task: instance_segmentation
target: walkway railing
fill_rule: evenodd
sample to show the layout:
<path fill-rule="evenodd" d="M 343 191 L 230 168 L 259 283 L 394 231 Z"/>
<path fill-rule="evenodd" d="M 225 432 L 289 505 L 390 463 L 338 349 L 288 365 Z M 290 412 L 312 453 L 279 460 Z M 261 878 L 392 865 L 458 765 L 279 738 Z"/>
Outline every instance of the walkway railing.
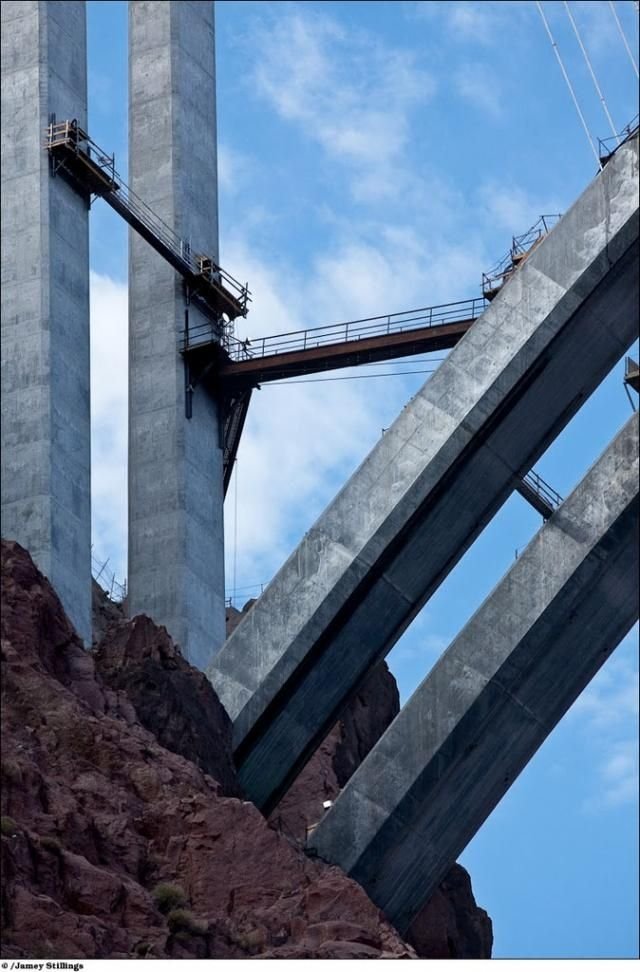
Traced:
<path fill-rule="evenodd" d="M 401 333 L 477 319 L 489 305 L 484 296 L 451 303 L 323 326 L 242 341 L 228 336 L 224 343 L 231 358 L 236 361 L 273 356 L 350 342 L 355 342 L 369 338 Z M 206 342 L 212 332 L 208 326 L 190 328 L 187 347 L 194 347 Z"/>
<path fill-rule="evenodd" d="M 513 236 L 511 248 L 499 262 L 486 273 L 482 273 L 482 290 L 487 299 L 492 299 L 532 249 L 537 246 L 561 217 L 561 214 L 547 214 L 540 216 L 536 223 L 520 236 Z"/>
<path fill-rule="evenodd" d="M 640 120 L 640 116 L 636 115 L 622 130 L 618 135 L 598 139 L 598 152 L 601 162 L 607 162 L 615 153 L 618 148 L 638 131 Z"/>
<path fill-rule="evenodd" d="M 126 599 L 127 593 L 127 583 L 126 577 L 122 583 L 118 581 L 114 572 L 107 569 L 109 564 L 109 557 L 103 562 L 98 559 L 92 549 L 91 554 L 91 569 L 92 577 L 107 595 L 112 602 L 121 604 Z"/>
<path fill-rule="evenodd" d="M 237 306 L 238 315 L 246 314 L 249 295 L 248 285 L 242 284 L 218 265 L 212 258 L 205 254 L 193 253 L 190 244 L 183 239 L 142 200 L 124 181 L 115 168 L 114 156 L 106 154 L 73 119 L 59 123 L 53 122 L 48 126 L 46 148 L 54 160 L 54 167 L 68 167 L 70 162 L 74 165 L 73 175 L 85 174 L 88 188 L 102 197 L 139 231 L 146 231 L 143 235 L 165 256 L 169 257 L 172 265 L 187 278 L 202 279 L 211 286 L 228 291 L 231 299 Z"/>
<path fill-rule="evenodd" d="M 523 479 L 524 483 L 532 489 L 548 508 L 553 511 L 559 507 L 563 501 L 563 497 L 552 487 L 542 479 L 542 478 L 535 470 L 531 470 Z"/>

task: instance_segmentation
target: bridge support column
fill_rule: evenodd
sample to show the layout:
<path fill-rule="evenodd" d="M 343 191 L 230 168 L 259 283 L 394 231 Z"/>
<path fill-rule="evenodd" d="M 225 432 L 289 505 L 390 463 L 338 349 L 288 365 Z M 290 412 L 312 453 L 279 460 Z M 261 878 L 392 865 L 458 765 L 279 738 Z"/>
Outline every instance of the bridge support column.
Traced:
<path fill-rule="evenodd" d="M 223 522 L 223 482 L 218 403 L 202 386 L 193 392 L 191 418 L 187 418 L 185 368 L 177 347 L 185 325 L 185 295 L 181 278 L 147 243 L 130 231 L 129 320 L 130 333 L 129 498 L 129 613 L 145 613 L 166 627 L 191 662 L 202 669 L 225 637 Z M 184 0 L 135 0 L 129 4 L 130 138 L 130 184 L 133 190 L 197 252 L 218 259 L 214 30 L 213 3 Z M 204 321 L 193 305 L 188 311 L 192 327 Z"/>
<path fill-rule="evenodd" d="M 206 671 L 233 721 L 236 762 L 244 791 L 266 812 L 272 808 L 333 723 L 370 668 L 383 657 L 530 468 L 634 341 L 638 308 L 637 252 L 638 230 L 638 138 L 620 147 L 609 163 L 503 289 L 405 409 L 305 537 Z"/>
<path fill-rule="evenodd" d="M 541 744 L 638 617 L 638 418 L 636 414 L 535 538 L 431 671 L 348 783 L 309 841 L 323 859 L 339 865 L 358 882 L 402 934 L 445 874 Z"/>
<path fill-rule="evenodd" d="M 53 177 L 44 143 L 52 112 L 61 120 L 76 118 L 86 128 L 87 98 L 85 4 L 79 0 L 57 3 L 34 0 L 4 0 L 2 9 L 2 536 L 21 542 L 54 586 L 80 637 L 91 645 L 91 546 L 89 344 L 89 251 L 87 202 L 62 177 Z"/>

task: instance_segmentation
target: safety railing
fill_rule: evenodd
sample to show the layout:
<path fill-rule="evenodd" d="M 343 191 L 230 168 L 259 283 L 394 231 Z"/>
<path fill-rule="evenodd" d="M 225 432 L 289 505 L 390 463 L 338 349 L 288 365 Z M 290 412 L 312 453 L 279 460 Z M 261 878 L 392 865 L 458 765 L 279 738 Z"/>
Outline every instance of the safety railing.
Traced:
<path fill-rule="evenodd" d="M 236 361 L 273 356 L 390 335 L 477 319 L 488 306 L 484 296 L 451 303 L 329 325 L 245 340 L 240 340 L 228 334 L 224 341 L 226 349 L 232 359 Z M 205 342 L 212 333 L 208 324 L 189 329 L 189 348 Z"/>
<path fill-rule="evenodd" d="M 541 476 L 533 469 L 524 478 L 524 483 L 543 500 L 546 505 L 552 509 L 557 509 L 559 505 L 563 502 L 563 498 L 556 490 L 543 480 Z"/>
<path fill-rule="evenodd" d="M 536 223 L 520 236 L 513 236 L 511 248 L 492 269 L 482 275 L 482 291 L 484 296 L 490 299 L 494 296 L 518 267 L 525 256 L 529 254 L 534 247 L 538 245 L 560 218 L 562 214 L 548 214 L 540 216 Z"/>
<path fill-rule="evenodd" d="M 118 581 L 114 572 L 107 570 L 109 562 L 109 557 L 102 563 L 92 551 L 91 556 L 91 562 L 92 576 L 113 603 L 121 603 L 126 599 L 127 593 L 127 582 L 125 578 L 123 582 Z"/>
<path fill-rule="evenodd" d="M 113 205 L 131 215 L 156 240 L 173 255 L 174 261 L 185 275 L 202 278 L 214 286 L 227 288 L 243 313 L 246 314 L 250 293 L 247 284 L 242 284 L 222 268 L 207 254 L 193 253 L 190 244 L 182 238 L 163 220 L 128 186 L 115 169 L 115 157 L 104 152 L 74 120 L 59 123 L 53 122 L 48 126 L 46 146 L 51 156 L 63 166 L 65 162 L 65 153 L 69 153 L 91 172 L 99 171 L 105 178 L 99 194 Z"/>
<path fill-rule="evenodd" d="M 618 134 L 603 138 L 598 138 L 598 153 L 601 163 L 607 162 L 622 144 L 637 133 L 639 128 L 640 116 L 636 115 Z"/>

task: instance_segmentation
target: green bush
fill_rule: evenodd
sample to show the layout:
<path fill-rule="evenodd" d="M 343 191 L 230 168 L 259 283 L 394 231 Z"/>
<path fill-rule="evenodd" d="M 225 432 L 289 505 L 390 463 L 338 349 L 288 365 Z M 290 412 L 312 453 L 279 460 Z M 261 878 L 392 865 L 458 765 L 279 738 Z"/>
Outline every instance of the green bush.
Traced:
<path fill-rule="evenodd" d="M 167 917 L 167 921 L 169 929 L 172 934 L 183 933 L 187 933 L 191 935 L 206 934 L 206 927 L 196 919 L 192 912 L 182 908 L 171 910 Z"/>
<path fill-rule="evenodd" d="M 41 847 L 55 854 L 61 855 L 62 847 L 60 841 L 56 837 L 50 836 L 40 836 L 40 843 Z"/>
<path fill-rule="evenodd" d="M 9 782 L 18 783 L 22 781 L 22 772 L 18 763 L 5 759 L 0 762 L 0 775 Z"/>
<path fill-rule="evenodd" d="M 187 903 L 187 899 L 184 891 L 180 886 L 167 883 L 160 883 L 152 890 L 152 897 L 156 906 L 161 913 L 167 914 L 175 909 L 182 909 Z"/>
<path fill-rule="evenodd" d="M 16 835 L 19 829 L 17 824 L 14 819 L 9 816 L 2 816 L 0 819 L 0 831 L 3 836 L 9 836 L 11 837 Z"/>

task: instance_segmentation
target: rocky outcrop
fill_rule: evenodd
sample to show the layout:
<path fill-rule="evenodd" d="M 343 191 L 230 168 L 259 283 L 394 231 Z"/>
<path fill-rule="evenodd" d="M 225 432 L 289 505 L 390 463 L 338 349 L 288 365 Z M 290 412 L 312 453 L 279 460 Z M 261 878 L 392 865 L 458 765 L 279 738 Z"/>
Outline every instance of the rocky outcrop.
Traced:
<path fill-rule="evenodd" d="M 275 827 L 302 843 L 307 833 L 322 816 L 324 802 L 333 800 L 399 711 L 399 696 L 395 680 L 384 662 L 373 670 L 330 733 L 301 773 L 272 815 L 271 820 Z M 493 940 L 491 920 L 486 912 L 476 905 L 469 876 L 465 869 L 456 863 L 438 889 L 414 920 L 407 935 L 407 939 L 421 958 L 490 958 Z"/>
<path fill-rule="evenodd" d="M 399 698 L 396 683 L 384 661 L 372 671 L 339 720 L 300 774 L 269 819 L 278 829 L 303 843 L 309 828 L 318 822 L 323 813 L 323 802 L 335 799 L 341 789 L 399 711 Z"/>
<path fill-rule="evenodd" d="M 186 662 L 164 628 L 156 625 L 146 616 L 138 616 L 129 622 L 121 621 L 113 623 L 107 628 L 94 656 L 97 672 L 111 689 L 123 691 L 134 706 L 141 724 L 153 734 L 163 747 L 192 761 L 219 783 L 225 796 L 241 796 L 231 755 L 231 722 L 206 676 Z"/>
<path fill-rule="evenodd" d="M 92 633 L 94 646 L 100 642 L 110 624 L 123 620 L 126 616 L 125 604 L 112 600 L 96 580 L 92 577 Z"/>
<path fill-rule="evenodd" d="M 438 889 L 412 923 L 407 938 L 420 957 L 435 959 L 457 958 L 462 959 L 490 958 L 493 944 L 492 922 L 486 911 L 476 905 L 469 874 L 462 866 L 455 864 L 450 870 Z"/>
<path fill-rule="evenodd" d="M 166 958 L 303 957 L 352 958 L 414 955 L 357 885 L 336 869 L 305 857 L 297 845 L 270 826 L 250 803 L 224 795 L 221 785 L 191 760 L 165 748 L 141 722 L 135 705 L 123 690 L 112 688 L 95 670 L 94 657 L 83 649 L 51 587 L 17 543 L 2 543 L 2 807 L 1 840 L 3 883 L 1 909 L 4 958 Z M 132 659 L 152 660 L 164 672 L 184 674 L 161 632 L 145 624 L 128 633 L 122 628 L 117 648 L 103 653 L 113 670 L 118 657 L 132 671 Z"/>

